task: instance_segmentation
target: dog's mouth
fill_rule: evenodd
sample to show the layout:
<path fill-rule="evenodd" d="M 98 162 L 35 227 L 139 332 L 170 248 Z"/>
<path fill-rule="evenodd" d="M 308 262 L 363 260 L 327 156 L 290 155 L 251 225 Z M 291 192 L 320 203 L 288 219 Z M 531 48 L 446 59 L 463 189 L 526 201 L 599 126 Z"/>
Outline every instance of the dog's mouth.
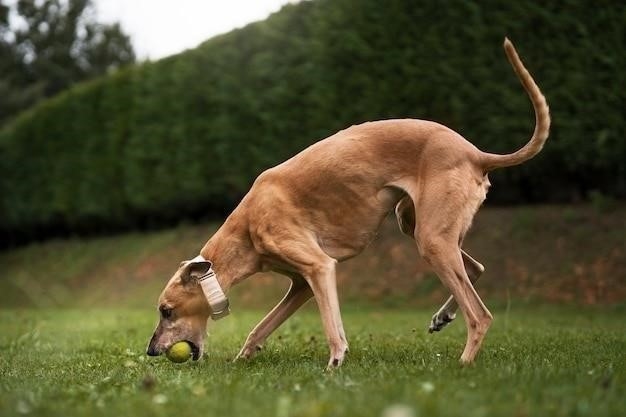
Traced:
<path fill-rule="evenodd" d="M 190 345 L 192 354 L 192 359 L 195 361 L 199 360 L 201 356 L 201 351 L 200 347 L 196 344 L 192 342 L 187 340 L 186 342 Z"/>

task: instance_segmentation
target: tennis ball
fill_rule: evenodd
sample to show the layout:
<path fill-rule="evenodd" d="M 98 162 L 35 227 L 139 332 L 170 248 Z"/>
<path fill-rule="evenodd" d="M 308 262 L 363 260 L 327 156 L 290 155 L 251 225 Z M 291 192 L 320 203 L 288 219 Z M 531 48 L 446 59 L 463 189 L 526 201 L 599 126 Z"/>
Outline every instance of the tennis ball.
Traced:
<path fill-rule="evenodd" d="M 166 353 L 166 357 L 171 361 L 177 363 L 181 363 L 185 362 L 190 358 L 191 354 L 191 347 L 188 342 L 184 341 L 179 341 L 171 346 Z"/>

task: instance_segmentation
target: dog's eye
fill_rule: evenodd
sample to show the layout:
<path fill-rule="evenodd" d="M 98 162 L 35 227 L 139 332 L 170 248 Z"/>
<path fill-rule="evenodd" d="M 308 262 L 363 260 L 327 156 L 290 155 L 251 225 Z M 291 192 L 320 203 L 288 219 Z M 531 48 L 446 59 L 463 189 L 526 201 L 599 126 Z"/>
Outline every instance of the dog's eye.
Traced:
<path fill-rule="evenodd" d="M 167 319 L 171 318 L 172 312 L 172 308 L 166 307 L 167 306 L 162 306 L 159 308 L 162 318 Z"/>

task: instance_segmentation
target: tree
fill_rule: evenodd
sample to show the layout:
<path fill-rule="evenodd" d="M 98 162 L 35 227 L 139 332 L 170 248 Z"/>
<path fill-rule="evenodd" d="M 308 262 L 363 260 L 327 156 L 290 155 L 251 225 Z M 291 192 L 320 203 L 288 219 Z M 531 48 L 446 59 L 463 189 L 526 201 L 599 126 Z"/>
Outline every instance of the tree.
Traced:
<path fill-rule="evenodd" d="M 77 82 L 92 78 L 109 72 L 124 65 L 134 62 L 135 56 L 129 37 L 122 30 L 119 24 L 104 24 L 96 22 L 96 14 L 91 0 L 19 0 L 12 6 L 0 4 L 0 126 L 17 113 L 33 105 L 43 98 L 52 96 Z"/>

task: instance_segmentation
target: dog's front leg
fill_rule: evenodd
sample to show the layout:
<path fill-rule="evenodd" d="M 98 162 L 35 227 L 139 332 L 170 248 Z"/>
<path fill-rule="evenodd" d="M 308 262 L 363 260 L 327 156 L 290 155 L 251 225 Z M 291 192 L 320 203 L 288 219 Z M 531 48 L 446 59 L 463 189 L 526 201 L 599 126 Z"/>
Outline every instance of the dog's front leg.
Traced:
<path fill-rule="evenodd" d="M 448 299 L 438 310 L 432 317 L 429 327 L 429 333 L 437 332 L 441 331 L 444 327 L 456 318 L 456 311 L 458 307 L 458 304 L 452 295 Z M 485 270 L 484 266 L 470 256 L 465 251 L 461 250 L 464 266 L 471 283 L 474 284 Z"/>
<path fill-rule="evenodd" d="M 248 359 L 262 349 L 262 345 L 270 334 L 274 331 L 298 309 L 307 301 L 311 298 L 313 294 L 307 282 L 300 275 L 291 275 L 292 282 L 288 291 L 281 301 L 258 323 L 250 333 L 236 359 Z"/>
<path fill-rule="evenodd" d="M 348 344 L 346 339 L 340 312 L 337 290 L 335 266 L 336 261 L 328 257 L 323 263 L 315 264 L 306 269 L 310 270 L 304 276 L 312 290 L 319 309 L 324 330 L 329 344 L 330 354 L 327 370 L 335 369 L 341 365 L 348 350 Z"/>
<path fill-rule="evenodd" d="M 271 254 L 284 264 L 289 265 L 291 270 L 296 271 L 306 282 L 315 299 L 319 309 L 323 326 L 330 348 L 330 356 L 327 369 L 332 369 L 341 365 L 348 347 L 340 313 L 335 270 L 337 261 L 326 254 L 320 247 L 315 236 L 303 234 L 301 229 L 293 225 L 286 229 L 284 223 L 281 229 L 276 229 L 283 233 L 279 240 L 269 232 L 259 236 L 259 245 L 266 252 Z"/>

